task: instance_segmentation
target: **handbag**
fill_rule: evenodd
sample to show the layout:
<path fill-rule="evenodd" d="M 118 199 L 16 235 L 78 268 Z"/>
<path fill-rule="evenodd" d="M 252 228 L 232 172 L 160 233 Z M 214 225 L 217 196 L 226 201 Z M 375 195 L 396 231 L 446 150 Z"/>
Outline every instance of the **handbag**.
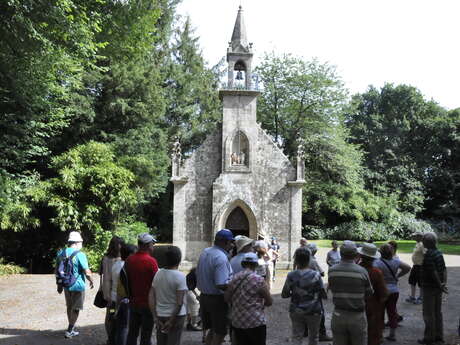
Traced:
<path fill-rule="evenodd" d="M 102 289 L 102 270 L 103 260 L 101 261 L 100 276 L 100 284 L 98 292 L 97 292 L 93 303 L 96 307 L 101 308 L 106 308 L 108 304 L 108 303 L 104 298 L 103 292 Z"/>
<path fill-rule="evenodd" d="M 106 308 L 108 304 L 106 300 L 104 299 L 103 292 L 102 290 L 98 290 L 98 291 L 96 294 L 94 301 L 94 305 L 99 308 Z"/>

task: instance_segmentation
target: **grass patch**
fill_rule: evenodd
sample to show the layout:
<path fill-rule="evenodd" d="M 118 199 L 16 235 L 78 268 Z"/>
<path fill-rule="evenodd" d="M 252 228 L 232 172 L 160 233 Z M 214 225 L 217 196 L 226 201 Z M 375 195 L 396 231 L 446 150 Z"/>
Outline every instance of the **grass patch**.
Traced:
<path fill-rule="evenodd" d="M 438 244 L 438 248 L 443 254 L 460 255 L 460 244 L 455 244 L 442 243 Z M 398 240 L 398 252 L 403 253 L 412 253 L 415 245 L 415 241 L 411 240 Z M 316 243 L 317 246 L 323 248 L 331 248 L 331 240 L 312 240 L 308 242 Z M 374 243 L 378 246 L 383 245 L 387 241 L 378 241 Z M 343 241 L 337 241 L 340 243 Z"/>
<path fill-rule="evenodd" d="M 7 275 L 17 274 L 21 274 L 26 272 L 26 269 L 20 266 L 14 264 L 8 263 L 5 262 L 3 258 L 0 258 L 0 276 Z"/>

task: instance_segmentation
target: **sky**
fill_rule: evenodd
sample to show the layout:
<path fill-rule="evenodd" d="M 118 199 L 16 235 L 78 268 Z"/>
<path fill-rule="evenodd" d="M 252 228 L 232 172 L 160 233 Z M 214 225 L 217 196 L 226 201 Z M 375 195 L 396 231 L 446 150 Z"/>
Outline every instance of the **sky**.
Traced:
<path fill-rule="evenodd" d="M 432 100 L 449 109 L 460 108 L 460 27 L 459 22 L 460 0 L 286 0 L 282 1 L 264 0 L 184 0 L 178 8 L 179 14 L 190 17 L 196 35 L 200 37 L 200 44 L 203 55 L 210 66 L 215 65 L 225 54 L 233 29 L 239 5 L 243 7 L 248 39 L 253 44 L 255 66 L 265 52 L 274 51 L 279 54 L 288 53 L 307 59 L 315 57 L 320 61 L 335 65 L 339 74 L 352 94 L 365 92 L 369 84 L 380 88 L 386 82 L 397 84 L 407 84 L 417 87 L 428 100 Z"/>

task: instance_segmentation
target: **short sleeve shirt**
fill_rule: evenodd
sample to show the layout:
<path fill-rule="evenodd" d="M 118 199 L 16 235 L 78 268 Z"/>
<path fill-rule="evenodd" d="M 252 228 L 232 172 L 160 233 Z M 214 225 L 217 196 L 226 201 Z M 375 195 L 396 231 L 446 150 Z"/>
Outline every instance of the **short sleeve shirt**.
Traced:
<path fill-rule="evenodd" d="M 66 289 L 69 291 L 85 291 L 86 287 L 85 272 L 89 267 L 87 257 L 84 253 L 80 251 L 81 252 L 77 253 L 73 259 L 73 273 L 76 278 L 77 276 L 76 282 L 70 287 Z M 63 255 L 64 251 L 66 256 L 68 257 L 77 249 L 68 247 L 64 250 L 61 250 L 58 254 L 58 258 Z"/>
<path fill-rule="evenodd" d="M 127 270 L 129 283 L 131 291 L 130 304 L 137 307 L 148 307 L 148 296 L 154 276 L 158 270 L 158 265 L 156 260 L 146 252 L 140 251 L 128 257 L 125 264 Z"/>
<path fill-rule="evenodd" d="M 223 285 L 227 285 L 230 281 L 233 275 L 233 272 L 228 257 L 228 253 L 223 249 L 217 246 L 213 246 L 205 249 L 200 256 L 196 270 L 197 278 L 197 286 L 201 293 L 213 295 L 222 295 L 224 292 L 216 286 Z"/>
<path fill-rule="evenodd" d="M 439 250 L 435 249 L 427 249 L 424 259 L 421 272 L 421 285 L 427 287 L 439 287 L 437 282 L 434 277 L 434 271 L 436 271 L 441 281 L 442 281 L 444 273 L 446 269 L 445 262 L 442 254 Z"/>
<path fill-rule="evenodd" d="M 378 268 L 382 271 L 387 288 L 390 293 L 395 293 L 399 292 L 397 276 L 398 272 L 401 262 L 398 258 L 393 258 L 390 260 L 383 259 L 374 260 L 374 267 Z"/>
<path fill-rule="evenodd" d="M 231 319 L 233 327 L 246 329 L 253 328 L 266 324 L 266 320 L 264 310 L 264 299 L 259 293 L 260 289 L 264 286 L 264 279 L 259 275 L 246 269 L 235 275 L 234 278 L 229 285 L 229 288 L 232 292 L 232 307 L 231 311 L 232 315 Z"/>
<path fill-rule="evenodd" d="M 283 294 L 287 294 L 291 295 L 291 301 L 289 309 L 290 312 L 303 312 L 308 315 L 319 314 L 322 312 L 320 302 L 319 304 L 320 297 L 319 295 L 324 286 L 319 272 L 311 269 L 305 270 L 296 270 L 288 273 L 283 290 Z"/>
<path fill-rule="evenodd" d="M 159 317 L 171 317 L 177 305 L 176 295 L 178 291 L 187 291 L 188 289 L 186 282 L 186 276 L 181 272 L 177 270 L 161 269 L 156 273 L 151 286 L 155 289 L 156 303 L 156 311 Z M 186 314 L 186 302 L 185 300 L 186 294 L 184 294 L 184 300 L 180 311 L 178 315 L 181 316 Z"/>
<path fill-rule="evenodd" d="M 242 271 L 243 269 L 242 265 L 241 267 L 241 262 L 243 258 L 246 253 L 239 253 L 230 260 L 230 262 L 233 272 L 233 274 L 236 274 Z"/>

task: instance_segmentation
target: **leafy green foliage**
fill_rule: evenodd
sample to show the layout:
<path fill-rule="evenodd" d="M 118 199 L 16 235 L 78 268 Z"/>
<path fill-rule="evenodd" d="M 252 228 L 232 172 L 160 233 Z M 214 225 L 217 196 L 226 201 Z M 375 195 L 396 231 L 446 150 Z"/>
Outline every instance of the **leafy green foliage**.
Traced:
<path fill-rule="evenodd" d="M 20 266 L 10 263 L 6 263 L 3 258 L 0 258 L 0 276 L 6 275 L 19 274 L 26 273 L 26 269 Z"/>
<path fill-rule="evenodd" d="M 216 91 L 218 82 L 218 78 L 212 70 L 206 68 L 198 43 L 198 38 L 194 37 L 189 19 L 183 25 L 177 27 L 173 34 L 170 49 L 170 55 L 166 61 L 164 68 L 166 111 L 162 123 L 170 138 L 179 137 L 184 153 L 195 148 L 203 142 L 205 136 L 215 129 L 221 115 L 220 108 L 220 102 Z"/>
<path fill-rule="evenodd" d="M 302 140 L 305 148 L 306 184 L 304 188 L 303 211 L 303 221 L 309 224 L 326 224 L 330 225 L 353 220 L 379 220 L 388 216 L 391 212 L 392 200 L 378 197 L 364 188 L 364 170 L 362 164 L 362 153 L 357 145 L 348 143 L 349 132 L 345 126 L 343 117 L 346 107 L 347 93 L 333 67 L 315 60 L 307 61 L 287 55 L 277 56 L 273 54 L 265 55 L 264 62 L 256 69 L 263 83 L 264 91 L 261 95 L 258 110 L 258 117 L 264 127 L 289 157 L 295 157 L 297 153 L 297 146 Z"/>
<path fill-rule="evenodd" d="M 355 95 L 352 102 L 352 107 L 347 117 L 347 125 L 350 129 L 352 137 L 352 142 L 361 145 L 365 154 L 365 162 L 369 170 L 366 176 L 366 184 L 378 194 L 393 194 L 398 196 L 398 210 L 405 212 L 418 213 L 423 210 L 428 190 L 433 187 L 432 182 L 444 174 L 445 161 L 449 159 L 447 154 L 451 149 L 445 146 L 443 137 L 448 133 L 446 126 L 447 112 L 433 101 L 426 101 L 420 91 L 412 86 L 387 84 L 379 90 L 371 86 L 366 93 Z"/>
<path fill-rule="evenodd" d="M 0 150 L 2 154 L 0 160 L 0 168 L 15 175 L 47 158 L 50 153 L 50 138 L 59 134 L 69 121 L 71 109 L 69 102 L 75 89 L 80 87 L 84 71 L 95 68 L 96 52 L 101 45 L 94 41 L 95 33 L 100 30 L 100 13 L 85 5 L 85 0 L 59 0 L 53 1 L 37 0 L 13 0 L 0 2 L 0 89 Z"/>
<path fill-rule="evenodd" d="M 303 228 L 302 235 L 309 239 L 324 239 L 322 238 L 341 240 L 366 241 L 366 240 L 381 241 L 392 239 L 407 239 L 411 238 L 411 234 L 415 232 L 429 232 L 434 230 L 430 224 L 422 220 L 416 219 L 412 216 L 408 214 L 403 215 L 398 214 L 384 222 L 375 222 L 357 221 L 345 222 L 333 227 L 321 227 L 307 226 Z"/>
<path fill-rule="evenodd" d="M 113 230 L 116 224 L 132 213 L 137 200 L 133 187 L 135 178 L 133 173 L 117 164 L 114 154 L 110 147 L 104 143 L 91 142 L 87 144 L 78 146 L 63 154 L 54 158 L 51 167 L 57 176 L 43 183 L 43 187 L 46 192 L 44 201 L 55 210 L 56 215 L 51 221 L 63 231 L 80 230 L 90 242 L 97 242 L 96 234 L 106 230 Z"/>

